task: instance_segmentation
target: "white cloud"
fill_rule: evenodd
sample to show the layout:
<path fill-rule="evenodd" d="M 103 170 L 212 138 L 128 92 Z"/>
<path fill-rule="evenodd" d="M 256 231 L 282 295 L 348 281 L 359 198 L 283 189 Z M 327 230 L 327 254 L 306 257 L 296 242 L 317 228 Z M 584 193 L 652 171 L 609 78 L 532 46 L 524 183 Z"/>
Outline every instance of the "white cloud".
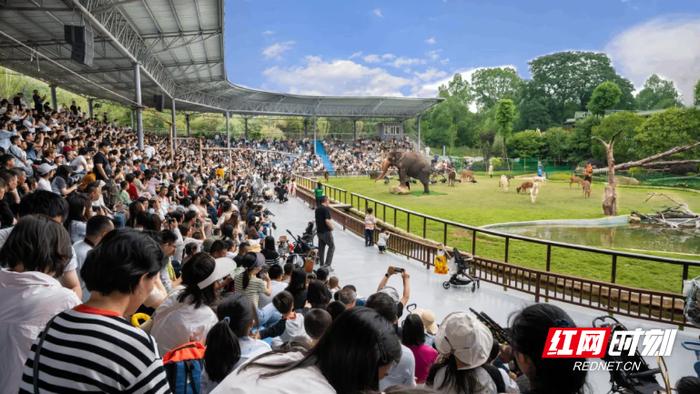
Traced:
<path fill-rule="evenodd" d="M 267 47 L 262 50 L 262 55 L 267 59 L 281 59 L 282 55 L 293 47 L 295 43 L 294 41 L 287 41 L 283 42 L 278 42 L 271 45 Z"/>
<path fill-rule="evenodd" d="M 444 78 L 449 74 L 443 70 L 439 70 L 435 68 L 429 68 L 423 72 L 416 72 L 415 75 L 422 81 L 432 81 L 438 79 Z"/>
<path fill-rule="evenodd" d="M 617 68 L 639 88 L 652 73 L 663 75 L 674 82 L 682 96 L 683 101 L 687 104 L 692 103 L 694 85 L 700 77 L 700 18 L 678 17 L 670 18 L 658 18 L 631 28 L 614 37 L 606 47 L 606 52 L 610 54 Z"/>
<path fill-rule="evenodd" d="M 391 63 L 394 67 L 398 68 L 402 68 L 406 66 L 425 64 L 426 63 L 425 59 L 415 58 L 402 57 L 398 57 Z"/>
<path fill-rule="evenodd" d="M 436 41 L 435 37 L 432 36 L 428 38 L 424 41 L 429 45 L 433 45 L 437 43 L 437 39 Z"/>
<path fill-rule="evenodd" d="M 442 49 L 435 49 L 437 50 L 432 50 L 427 52 L 426 55 L 430 60 L 434 61 L 438 61 L 441 57 L 441 55 Z"/>
<path fill-rule="evenodd" d="M 402 96 L 402 89 L 412 90 L 413 80 L 393 75 L 381 67 L 369 67 L 350 60 L 326 60 L 316 56 L 307 56 L 303 64 L 299 66 L 289 67 L 281 67 L 275 66 L 264 70 L 263 74 L 266 79 L 266 87 L 298 94 L 331 95 L 360 95 L 383 96 Z"/>
<path fill-rule="evenodd" d="M 381 56 L 374 54 L 371 54 L 364 56 L 363 59 L 366 63 L 377 63 L 381 61 Z"/>
<path fill-rule="evenodd" d="M 377 17 L 379 18 L 383 18 L 384 17 L 381 9 L 380 8 L 376 8 L 372 10 L 372 14 Z"/>
<path fill-rule="evenodd" d="M 386 53 L 382 55 L 382 60 L 388 61 L 392 60 L 396 58 L 396 55 L 390 53 Z"/>
<path fill-rule="evenodd" d="M 355 51 L 357 52 L 353 52 L 349 58 L 352 59 L 362 56 L 363 52 L 361 51 Z"/>
<path fill-rule="evenodd" d="M 266 30 L 262 32 L 262 35 L 267 36 L 271 36 L 275 34 L 275 31 L 271 30 Z"/>

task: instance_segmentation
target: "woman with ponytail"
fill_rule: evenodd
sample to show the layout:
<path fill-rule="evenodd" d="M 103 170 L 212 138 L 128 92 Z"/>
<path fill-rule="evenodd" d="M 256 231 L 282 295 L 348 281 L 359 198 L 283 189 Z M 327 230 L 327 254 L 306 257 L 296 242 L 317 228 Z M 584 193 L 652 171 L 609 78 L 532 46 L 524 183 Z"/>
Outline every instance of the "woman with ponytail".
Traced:
<path fill-rule="evenodd" d="M 220 298 L 221 290 L 225 285 L 224 279 L 231 274 L 235 268 L 233 262 L 226 259 L 221 259 L 217 261 L 207 253 L 201 252 L 192 256 L 182 268 L 182 283 L 184 288 L 175 289 L 158 308 L 153 315 L 150 332 L 157 339 L 160 354 L 164 354 L 175 347 L 191 341 L 204 342 L 208 332 L 219 320 L 213 310 L 216 306 Z"/>
<path fill-rule="evenodd" d="M 254 338 L 253 330 L 258 324 L 258 318 L 257 311 L 248 297 L 241 293 L 234 293 L 224 298 L 218 306 L 216 310 L 216 314 L 220 322 L 226 322 L 229 331 L 221 330 L 216 332 L 213 336 L 207 338 L 207 352 L 214 343 L 215 347 L 218 342 L 230 342 L 236 340 L 238 349 L 236 357 L 227 354 L 227 359 L 223 361 L 225 365 L 232 365 L 231 370 L 235 369 L 246 361 L 263 353 L 270 351 L 271 347 L 265 342 Z M 209 376 L 214 380 L 222 375 L 216 374 Z M 224 350 L 216 349 L 217 353 Z M 209 343 L 211 337 L 213 342 Z M 216 362 L 223 362 L 220 359 Z M 227 367 L 221 369 L 227 369 Z"/>
<path fill-rule="evenodd" d="M 230 317 L 225 317 L 212 327 L 206 337 L 206 348 L 204 358 L 204 365 L 205 373 L 202 374 L 202 381 L 201 394 L 207 394 L 212 390 L 230 373 L 234 370 L 234 366 L 239 362 L 241 355 L 241 350 L 237 336 L 230 327 Z"/>
<path fill-rule="evenodd" d="M 258 308 L 260 296 L 262 295 L 271 296 L 271 281 L 266 271 L 261 278 L 256 277 L 262 270 L 265 264 L 265 257 L 260 253 L 247 253 L 243 259 L 243 264 L 245 271 L 237 275 L 234 280 L 234 287 L 235 291 L 246 295 L 251 301 L 256 309 Z"/>
<path fill-rule="evenodd" d="M 511 324 L 513 354 L 519 368 L 527 377 L 530 384 L 529 394 L 583 394 L 587 371 L 575 370 L 573 365 L 586 360 L 579 358 L 542 358 L 542 353 L 548 333 L 550 327 L 561 327 L 572 328 L 576 327 L 572 319 L 565 311 L 558 307 L 550 304 L 534 304 L 524 309 L 516 315 Z"/>

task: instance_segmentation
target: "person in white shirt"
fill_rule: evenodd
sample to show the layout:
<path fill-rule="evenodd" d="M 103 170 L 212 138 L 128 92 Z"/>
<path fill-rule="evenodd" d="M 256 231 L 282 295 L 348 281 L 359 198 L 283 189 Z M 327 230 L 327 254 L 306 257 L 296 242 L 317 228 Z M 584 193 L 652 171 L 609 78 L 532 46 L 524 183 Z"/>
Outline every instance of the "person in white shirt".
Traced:
<path fill-rule="evenodd" d="M 150 324 L 146 327 L 157 341 L 160 354 L 164 354 L 176 347 L 190 341 L 197 341 L 204 342 L 210 328 L 216 324 L 219 320 L 211 307 L 218 303 L 220 291 L 226 284 L 224 279 L 229 277 L 235 268 L 235 263 L 231 260 L 223 259 L 216 261 L 208 254 L 203 252 L 194 255 L 182 268 L 182 281 L 184 288 L 176 288 L 156 310 Z"/>
<path fill-rule="evenodd" d="M 356 308 L 340 315 L 310 351 L 304 352 L 297 348 L 281 353 L 271 353 L 264 355 L 232 372 L 214 389 L 211 393 L 225 393 L 234 391 L 238 393 L 280 393 L 284 394 L 299 393 L 329 394 L 339 392 L 363 392 L 378 391 L 379 381 L 400 358 L 401 350 L 400 342 L 391 325 L 375 311 L 368 308 Z"/>
<path fill-rule="evenodd" d="M 51 165 L 47 163 L 43 163 L 38 167 L 36 171 L 39 177 L 37 183 L 37 190 L 43 190 L 51 192 L 52 190 L 51 182 L 50 180 L 54 172 L 57 167 L 55 165 Z"/>
<path fill-rule="evenodd" d="M 77 263 L 77 271 L 79 273 L 87 257 L 88 252 L 96 246 L 106 234 L 114 229 L 113 222 L 107 216 L 101 215 L 95 215 L 88 220 L 86 226 L 86 234 L 84 239 L 75 243 L 73 246 Z M 79 275 L 83 298 L 82 299 L 85 303 L 89 298 L 90 294 L 81 275 Z"/>
<path fill-rule="evenodd" d="M 72 256 L 70 238 L 64 227 L 44 215 L 31 215 L 23 217 L 13 229 L 0 251 L 0 263 L 9 269 L 0 270 L 0 352 L 3 356 L 0 360 L 0 386 L 3 392 L 18 392 L 21 381 L 23 366 L 29 354 L 32 342 L 52 317 L 56 314 L 79 305 L 81 301 L 75 293 L 63 287 L 56 278 L 60 276 Z"/>

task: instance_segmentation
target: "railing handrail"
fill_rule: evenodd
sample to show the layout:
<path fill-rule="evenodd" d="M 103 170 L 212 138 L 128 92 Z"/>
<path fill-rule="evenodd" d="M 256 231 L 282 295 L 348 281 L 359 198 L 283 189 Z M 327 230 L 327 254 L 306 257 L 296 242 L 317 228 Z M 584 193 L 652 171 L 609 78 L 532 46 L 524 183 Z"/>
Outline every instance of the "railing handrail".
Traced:
<path fill-rule="evenodd" d="M 677 265 L 687 265 L 696 267 L 700 267 L 700 261 L 677 259 L 659 256 L 621 251 L 567 243 L 563 242 L 539 239 L 516 234 L 512 234 L 465 224 L 446 219 L 436 217 L 393 205 L 355 192 L 350 192 L 350 194 L 381 205 L 409 214 L 434 221 L 438 223 L 451 225 L 463 229 L 474 231 L 499 237 L 530 242 L 544 245 L 548 245 L 576 250 L 608 255 L 614 255 L 620 257 L 638 259 L 672 264 Z M 324 184 L 325 187 L 336 189 L 340 191 L 347 192 L 348 191 L 331 185 Z M 304 177 L 300 177 L 312 182 L 316 182 L 315 180 Z"/>

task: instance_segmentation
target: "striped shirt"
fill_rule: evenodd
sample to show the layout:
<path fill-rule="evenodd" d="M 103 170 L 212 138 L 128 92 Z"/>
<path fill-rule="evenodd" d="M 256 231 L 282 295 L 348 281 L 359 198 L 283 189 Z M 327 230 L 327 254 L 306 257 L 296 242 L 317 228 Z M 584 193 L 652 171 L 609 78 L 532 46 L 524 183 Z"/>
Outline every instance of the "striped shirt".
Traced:
<path fill-rule="evenodd" d="M 113 312 L 80 305 L 73 309 L 62 312 L 51 322 L 40 352 L 38 372 L 38 386 L 41 392 L 102 392 L 113 393 L 118 392 L 141 393 L 169 393 L 170 389 L 161 360 L 157 353 L 155 341 L 145 332 L 132 326 L 124 319 Z M 33 344 L 25 366 L 19 393 L 33 393 L 33 369 L 36 350 L 39 338 Z"/>

